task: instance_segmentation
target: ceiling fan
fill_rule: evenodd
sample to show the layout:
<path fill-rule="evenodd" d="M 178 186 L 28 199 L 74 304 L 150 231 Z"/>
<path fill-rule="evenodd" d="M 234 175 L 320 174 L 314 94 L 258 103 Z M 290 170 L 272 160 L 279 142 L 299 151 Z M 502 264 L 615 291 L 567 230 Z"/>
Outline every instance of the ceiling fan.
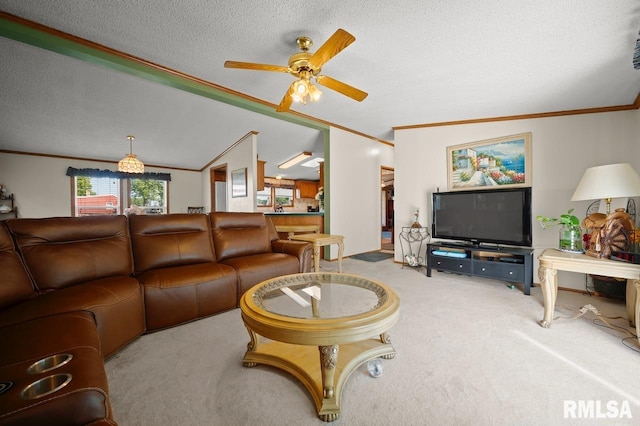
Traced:
<path fill-rule="evenodd" d="M 327 76 L 319 74 L 323 65 L 353 42 L 356 38 L 345 30 L 339 29 L 314 53 L 308 51 L 313 44 L 309 37 L 301 36 L 296 41 L 301 51 L 289 57 L 288 66 L 283 66 L 233 61 L 226 61 L 224 67 L 231 68 L 289 73 L 297 78 L 290 86 L 276 110 L 281 113 L 288 110 L 294 101 L 306 104 L 307 100 L 316 101 L 321 97 L 321 91 L 311 83 L 311 79 L 315 79 L 316 83 L 340 93 L 358 101 L 364 100 L 368 94 L 356 88 Z"/>

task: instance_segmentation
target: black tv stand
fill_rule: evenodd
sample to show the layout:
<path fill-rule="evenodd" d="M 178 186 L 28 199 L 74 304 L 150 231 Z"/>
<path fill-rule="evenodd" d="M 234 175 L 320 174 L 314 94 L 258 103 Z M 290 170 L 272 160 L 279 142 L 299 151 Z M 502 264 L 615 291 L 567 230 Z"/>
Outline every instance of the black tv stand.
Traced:
<path fill-rule="evenodd" d="M 517 247 L 472 245 L 460 243 L 442 242 L 432 242 L 427 245 L 427 261 L 426 276 L 431 277 L 432 270 L 451 272 L 461 274 L 496 279 L 524 285 L 523 293 L 530 296 L 530 290 L 533 280 L 533 249 Z"/>

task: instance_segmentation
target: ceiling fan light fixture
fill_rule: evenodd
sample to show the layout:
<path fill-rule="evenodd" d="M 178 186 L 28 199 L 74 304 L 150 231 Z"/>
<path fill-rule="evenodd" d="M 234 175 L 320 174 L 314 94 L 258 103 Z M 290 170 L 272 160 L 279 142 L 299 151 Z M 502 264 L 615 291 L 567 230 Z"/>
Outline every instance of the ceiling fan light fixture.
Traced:
<path fill-rule="evenodd" d="M 301 78 L 301 79 L 293 83 L 293 89 L 291 95 L 294 102 L 305 104 L 309 101 L 314 102 L 319 100 L 322 96 L 322 92 L 313 84 L 309 80 L 305 78 Z"/>
<path fill-rule="evenodd" d="M 293 89 L 291 93 L 292 100 L 296 102 L 306 104 L 305 98 L 307 97 L 309 92 L 308 88 L 307 83 L 303 78 L 293 83 Z"/>
<path fill-rule="evenodd" d="M 312 156 L 312 153 L 310 152 L 305 151 L 278 165 L 279 169 L 286 169 Z"/>
<path fill-rule="evenodd" d="M 309 92 L 309 97 L 312 102 L 314 102 L 320 100 L 322 93 L 315 85 L 311 84 L 310 83 Z"/>
<path fill-rule="evenodd" d="M 308 95 L 309 91 L 308 84 L 309 84 L 306 80 L 302 79 L 297 81 L 294 84 L 294 93 L 300 97 L 303 98 Z"/>
<path fill-rule="evenodd" d="M 136 174 L 144 173 L 144 165 L 132 152 L 132 144 L 135 137 L 131 135 L 128 135 L 127 138 L 130 144 L 130 153 L 126 154 L 126 157 L 118 162 L 118 171 L 126 173 L 138 173 Z"/>

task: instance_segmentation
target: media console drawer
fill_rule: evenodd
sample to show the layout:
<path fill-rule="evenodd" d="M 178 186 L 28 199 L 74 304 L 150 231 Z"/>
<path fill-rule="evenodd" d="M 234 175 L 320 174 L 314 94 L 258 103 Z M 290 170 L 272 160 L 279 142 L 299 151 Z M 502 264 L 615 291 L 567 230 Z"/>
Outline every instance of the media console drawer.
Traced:
<path fill-rule="evenodd" d="M 472 273 L 472 264 L 470 259 L 465 259 L 445 257 L 443 256 L 431 255 L 429 259 L 433 259 L 433 264 L 432 268 L 439 270 L 444 270 L 452 272 L 467 273 Z"/>
<path fill-rule="evenodd" d="M 480 276 L 500 279 L 512 282 L 522 282 L 524 278 L 524 273 L 525 269 L 523 264 L 514 264 L 497 261 L 475 261 L 473 264 L 473 274 Z"/>

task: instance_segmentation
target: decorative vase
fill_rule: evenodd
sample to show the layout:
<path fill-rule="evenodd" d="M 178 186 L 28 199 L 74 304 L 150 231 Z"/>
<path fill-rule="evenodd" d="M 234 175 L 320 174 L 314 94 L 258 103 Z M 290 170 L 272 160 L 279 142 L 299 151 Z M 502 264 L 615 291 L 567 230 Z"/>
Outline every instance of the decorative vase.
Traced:
<path fill-rule="evenodd" d="M 414 219 L 412 225 L 411 223 L 411 228 L 420 228 L 422 227 L 420 223 L 419 222 L 419 209 L 416 209 L 415 213 L 414 214 Z"/>
<path fill-rule="evenodd" d="M 576 225 L 565 225 L 563 224 L 560 229 L 559 234 L 559 247 L 561 251 L 576 253 L 583 253 L 582 244 L 583 246 L 582 237 L 582 230 L 580 226 Z"/>

